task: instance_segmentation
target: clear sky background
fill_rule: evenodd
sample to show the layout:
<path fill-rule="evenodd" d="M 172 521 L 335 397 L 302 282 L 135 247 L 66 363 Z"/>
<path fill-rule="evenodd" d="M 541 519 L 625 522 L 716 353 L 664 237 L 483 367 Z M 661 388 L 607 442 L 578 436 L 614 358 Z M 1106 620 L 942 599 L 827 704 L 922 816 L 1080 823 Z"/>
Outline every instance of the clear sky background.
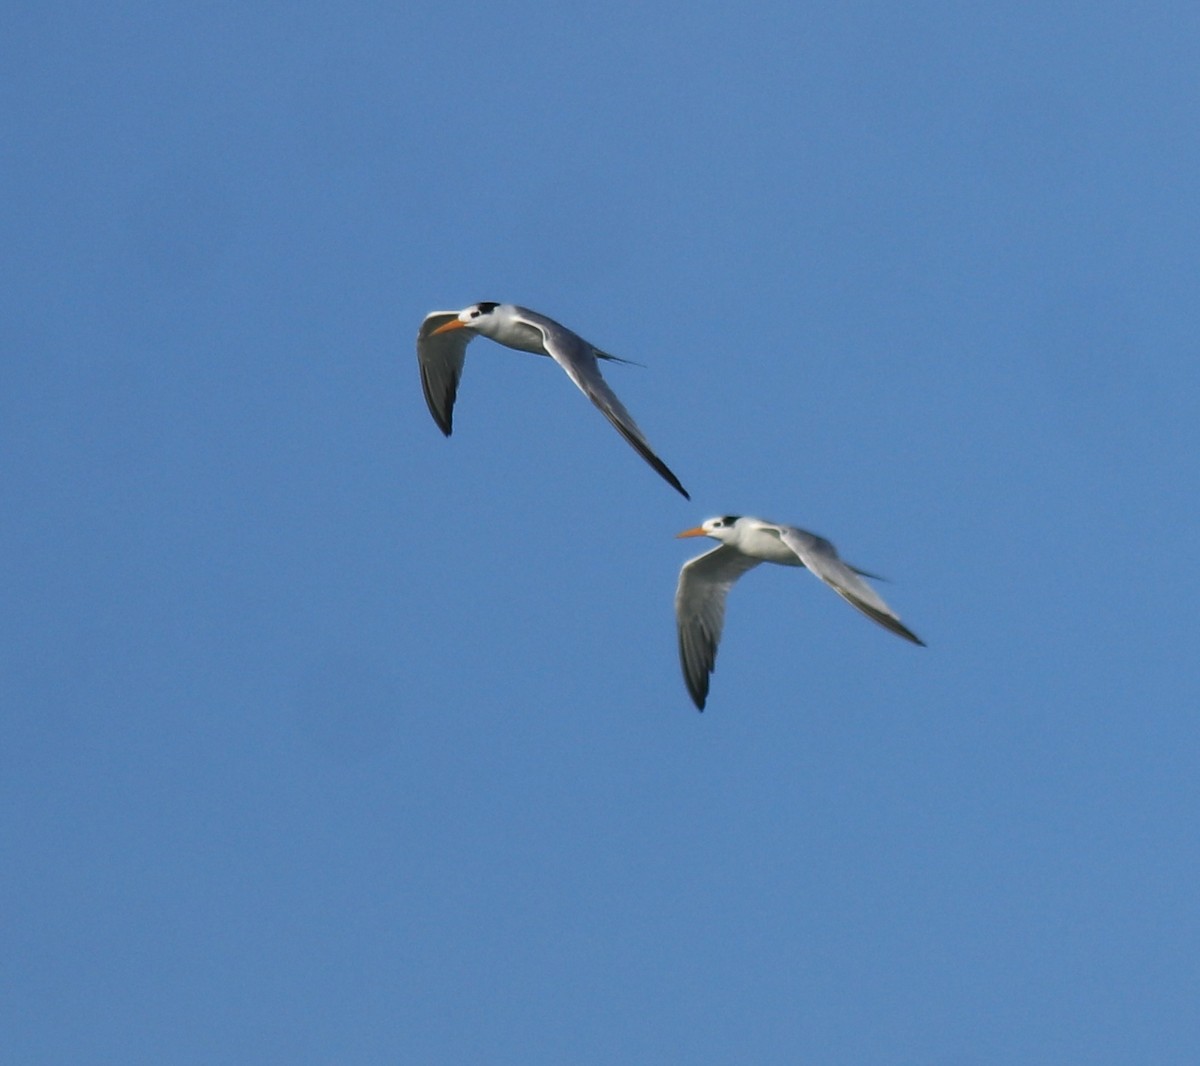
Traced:
<path fill-rule="evenodd" d="M 1193 1064 L 1200 1061 L 1200 727 L 1197 287 L 1200 280 L 1200 17 L 1194 4 L 551 4 L 44 3 L 10 6 L 0 34 L 0 574 L 0 1029 L 7 1063 L 474 1063 Z M 852 562 L 890 577 L 882 593 L 929 646 L 916 649 L 869 623 L 804 572 L 761 567 L 736 587 L 707 712 L 695 713 L 679 675 L 671 601 L 680 564 L 707 544 L 672 534 L 718 513 L 754 513 L 826 534 Z M 526 303 L 645 368 L 612 366 L 607 378 L 694 497 L 690 506 L 660 481 L 550 362 L 475 341 L 448 441 L 425 411 L 412 344 L 424 314 L 480 300 Z"/>

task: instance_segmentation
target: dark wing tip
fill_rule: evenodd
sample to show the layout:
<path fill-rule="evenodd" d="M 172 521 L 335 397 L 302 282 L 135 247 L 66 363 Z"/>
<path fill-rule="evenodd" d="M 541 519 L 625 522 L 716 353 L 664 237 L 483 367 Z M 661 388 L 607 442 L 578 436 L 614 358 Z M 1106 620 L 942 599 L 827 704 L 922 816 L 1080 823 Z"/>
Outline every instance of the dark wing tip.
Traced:
<path fill-rule="evenodd" d="M 690 495 L 673 472 L 653 451 L 646 442 L 632 432 L 608 409 L 601 408 L 603 412 L 620 434 L 649 465 L 669 484 L 687 500 L 691 500 Z"/>
<path fill-rule="evenodd" d="M 430 412 L 436 424 L 445 437 L 449 438 L 452 434 L 452 405 L 440 410 L 430 401 L 428 405 Z M 453 401 L 451 398 L 451 405 Z"/>
<path fill-rule="evenodd" d="M 452 436 L 452 426 L 453 410 L 452 406 L 444 407 L 440 409 L 431 402 L 428 405 L 430 412 L 436 424 L 446 438 Z"/>
<path fill-rule="evenodd" d="M 687 500 L 691 500 L 690 495 L 672 471 L 652 452 L 647 449 L 642 455 L 660 475 Z"/>
<path fill-rule="evenodd" d="M 919 646 L 926 646 L 925 642 L 896 618 L 883 613 L 868 605 L 852 601 L 863 613 L 886 629 L 907 640 Z"/>
<path fill-rule="evenodd" d="M 420 368 L 423 390 L 428 409 L 438 427 L 446 437 L 450 437 L 452 433 L 453 413 L 457 390 L 457 381 L 453 380 L 444 388 L 440 404 L 435 397 L 434 385 L 426 368 L 422 363 Z"/>
<path fill-rule="evenodd" d="M 715 667 L 715 647 L 710 646 L 690 647 L 688 639 L 681 628 L 679 634 L 680 661 L 687 690 L 698 711 L 702 712 L 705 708 L 710 685 L 711 674 Z"/>
<path fill-rule="evenodd" d="M 710 669 L 701 664 L 700 670 L 694 673 L 692 672 L 685 661 L 684 666 L 685 683 L 692 700 L 698 711 L 702 712 L 705 708 L 709 690 L 710 676 Z"/>
<path fill-rule="evenodd" d="M 915 633 L 897 620 L 894 620 L 894 624 L 888 626 L 893 632 L 915 644 L 923 647 L 928 646 Z"/>
<path fill-rule="evenodd" d="M 453 423 L 454 389 L 440 408 L 435 408 L 430 404 L 430 409 L 439 428 L 448 439 L 452 435 Z"/>

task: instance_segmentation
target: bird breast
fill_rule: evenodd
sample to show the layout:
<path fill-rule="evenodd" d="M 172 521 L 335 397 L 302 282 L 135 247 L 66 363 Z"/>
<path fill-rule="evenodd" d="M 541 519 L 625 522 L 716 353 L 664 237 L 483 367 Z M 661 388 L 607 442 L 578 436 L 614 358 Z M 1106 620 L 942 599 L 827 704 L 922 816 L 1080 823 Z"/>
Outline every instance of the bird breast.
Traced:
<path fill-rule="evenodd" d="M 776 533 L 763 529 L 742 530 L 737 547 L 745 553 L 755 558 L 784 565 L 799 566 L 803 565 L 793 550 L 786 545 Z"/>
<path fill-rule="evenodd" d="M 544 355 L 548 354 L 545 347 L 541 330 L 524 322 L 516 321 L 510 321 L 502 323 L 497 323 L 490 335 L 492 339 L 511 348 L 536 354 Z"/>

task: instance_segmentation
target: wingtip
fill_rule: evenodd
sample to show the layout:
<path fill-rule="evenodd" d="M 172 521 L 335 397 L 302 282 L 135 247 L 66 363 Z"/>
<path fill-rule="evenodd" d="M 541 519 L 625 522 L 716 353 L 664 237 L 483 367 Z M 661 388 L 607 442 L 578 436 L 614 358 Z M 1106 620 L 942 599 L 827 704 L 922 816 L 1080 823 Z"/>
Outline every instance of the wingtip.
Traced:
<path fill-rule="evenodd" d="M 691 497 L 678 478 L 663 461 L 648 448 L 634 444 L 635 448 L 664 481 L 690 502 Z M 632 443 L 632 438 L 627 438 Z"/>
<path fill-rule="evenodd" d="M 678 478 L 659 458 L 647 449 L 642 456 L 647 459 L 652 467 L 665 481 L 686 499 L 690 502 L 691 497 Z"/>
<path fill-rule="evenodd" d="M 437 409 L 433 403 L 428 403 L 428 407 L 432 418 L 438 428 L 446 437 L 450 437 L 452 433 L 453 414 L 444 415 Z"/>
<path fill-rule="evenodd" d="M 890 632 L 910 642 L 923 647 L 927 645 L 897 617 L 889 612 L 882 611 L 838 589 L 839 593 L 866 616 Z"/>
<path fill-rule="evenodd" d="M 926 647 L 925 642 L 921 639 L 910 629 L 897 619 L 893 619 L 893 624 L 888 627 L 900 636 L 919 646 Z"/>

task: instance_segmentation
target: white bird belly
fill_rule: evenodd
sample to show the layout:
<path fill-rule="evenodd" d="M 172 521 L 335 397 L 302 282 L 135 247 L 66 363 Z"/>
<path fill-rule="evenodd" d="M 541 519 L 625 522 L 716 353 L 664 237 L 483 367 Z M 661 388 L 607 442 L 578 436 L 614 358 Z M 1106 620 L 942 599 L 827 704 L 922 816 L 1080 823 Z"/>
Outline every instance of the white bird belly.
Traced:
<path fill-rule="evenodd" d="M 744 552 L 752 557 L 783 565 L 804 566 L 793 550 L 784 543 L 776 533 L 758 529 L 744 532 L 737 546 Z"/>
<path fill-rule="evenodd" d="M 540 355 L 547 355 L 542 332 L 535 327 L 522 322 L 507 322 L 498 326 L 493 326 L 485 331 L 481 329 L 481 332 L 507 347 Z"/>

